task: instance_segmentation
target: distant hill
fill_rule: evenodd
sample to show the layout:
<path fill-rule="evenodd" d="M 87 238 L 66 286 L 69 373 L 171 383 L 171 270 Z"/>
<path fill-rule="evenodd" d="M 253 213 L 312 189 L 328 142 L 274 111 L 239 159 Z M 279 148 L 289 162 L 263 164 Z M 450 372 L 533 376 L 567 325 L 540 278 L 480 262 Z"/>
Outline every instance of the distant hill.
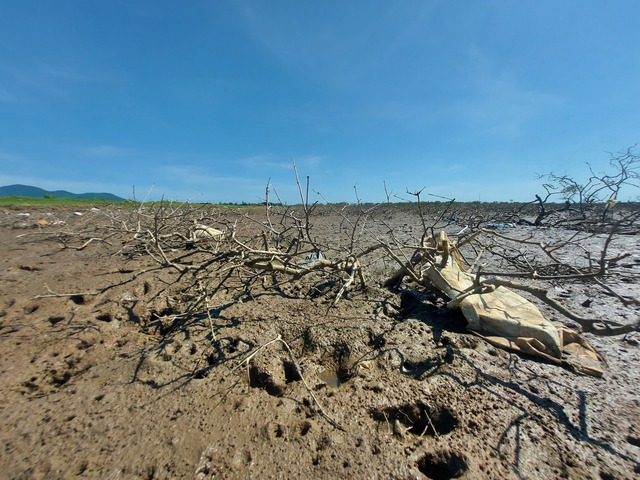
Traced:
<path fill-rule="evenodd" d="M 64 190 L 48 191 L 38 187 L 16 184 L 17 185 L 12 185 L 0 187 L 0 197 L 5 196 L 15 196 L 41 198 L 46 195 L 58 198 L 89 199 L 87 200 L 103 200 L 116 202 L 125 201 L 125 199 L 109 193 L 91 193 L 75 194 Z"/>

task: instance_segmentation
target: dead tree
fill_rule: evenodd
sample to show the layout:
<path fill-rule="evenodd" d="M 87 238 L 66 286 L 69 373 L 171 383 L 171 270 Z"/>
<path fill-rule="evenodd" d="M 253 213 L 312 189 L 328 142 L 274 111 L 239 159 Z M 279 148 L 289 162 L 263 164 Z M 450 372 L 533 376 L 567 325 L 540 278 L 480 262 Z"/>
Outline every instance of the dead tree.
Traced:
<path fill-rule="evenodd" d="M 324 205 L 309 200 L 309 177 L 303 186 L 294 167 L 300 199 L 299 205 L 285 205 L 268 182 L 262 207 L 220 209 L 209 205 L 194 205 L 164 201 L 122 208 L 117 207 L 104 214 L 109 221 L 101 232 L 91 231 L 92 245 L 125 237 L 120 253 L 130 257 L 142 255 L 152 259 L 157 268 L 173 269 L 179 275 L 169 287 L 179 292 L 180 304 L 171 310 L 170 324 L 177 326 L 185 318 L 209 310 L 221 294 L 225 302 L 250 299 L 261 293 L 269 292 L 287 296 L 305 290 L 310 295 L 327 295 L 328 309 L 333 307 L 355 290 L 368 288 L 373 264 L 382 286 L 395 289 L 407 288 L 407 282 L 438 292 L 426 271 L 442 268 L 437 258 L 443 252 L 433 245 L 442 229 L 453 239 L 466 271 L 476 274 L 478 286 L 523 279 L 528 287 L 545 290 L 550 282 L 580 281 L 591 282 L 619 299 L 624 307 L 634 307 L 639 300 L 618 293 L 607 281 L 622 270 L 613 268 L 630 254 L 613 249 L 619 235 L 637 230 L 640 213 L 629 206 L 616 208 L 615 215 L 595 216 L 590 220 L 600 228 L 571 230 L 554 240 L 545 238 L 543 231 L 522 229 L 514 233 L 486 228 L 488 219 L 496 218 L 487 205 L 459 206 L 454 201 L 422 203 L 421 191 L 408 191 L 416 200 L 413 204 L 398 206 L 409 215 L 405 220 L 409 230 L 398 231 L 394 219 L 396 205 L 378 204 Z M 603 193 L 615 197 L 623 187 L 637 178 L 637 157 L 629 152 L 611 160 L 620 169 L 617 174 L 593 176 L 592 187 L 581 189 L 583 201 Z M 605 334 L 622 331 L 625 327 L 610 322 L 603 330 L 598 322 L 582 322 L 584 328 Z M 478 207 L 488 210 L 480 218 Z M 324 234 L 317 227 L 328 220 L 323 226 Z M 545 302 L 547 295 L 538 295 Z M 555 194 L 549 186 L 548 195 Z"/>
<path fill-rule="evenodd" d="M 610 154 L 609 165 L 611 170 L 596 173 L 591 165 L 587 163 L 589 175 L 585 181 L 580 181 L 575 177 L 568 174 L 561 175 L 553 172 L 537 177 L 546 181 L 542 186 L 546 192 L 543 196 L 536 194 L 532 204 L 536 204 L 538 208 L 538 214 L 533 222 L 523 221 L 540 227 L 549 218 L 554 216 L 562 218 L 557 222 L 570 223 L 584 223 L 589 220 L 596 220 L 604 221 L 611 210 L 615 205 L 622 190 L 636 189 L 640 188 L 640 156 L 634 152 L 635 146 L 614 154 Z M 553 205 L 552 201 L 561 201 Z"/>

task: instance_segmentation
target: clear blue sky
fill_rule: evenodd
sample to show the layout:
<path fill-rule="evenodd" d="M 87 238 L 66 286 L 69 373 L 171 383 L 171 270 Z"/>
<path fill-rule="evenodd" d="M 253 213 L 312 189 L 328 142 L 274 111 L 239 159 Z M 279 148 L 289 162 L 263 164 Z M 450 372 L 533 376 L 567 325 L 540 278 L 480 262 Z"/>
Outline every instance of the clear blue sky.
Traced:
<path fill-rule="evenodd" d="M 303 179 L 309 174 L 313 187 L 330 201 L 355 201 L 354 184 L 362 201 L 384 200 L 384 186 L 407 199 L 406 188 L 464 200 L 531 200 L 540 189 L 534 174 L 552 171 L 582 175 L 586 161 L 604 169 L 610 153 L 640 143 L 640 0 L 543 0 L 359 0 L 269 0 L 143 0 L 22 0 L 1 2 L 0 17 L 0 185 L 19 183 L 77 192 L 106 191 L 131 198 L 133 184 L 138 198 L 170 198 L 199 201 L 256 201 L 263 198 L 267 179 L 285 202 L 298 201 L 292 166 L 294 158 Z"/>

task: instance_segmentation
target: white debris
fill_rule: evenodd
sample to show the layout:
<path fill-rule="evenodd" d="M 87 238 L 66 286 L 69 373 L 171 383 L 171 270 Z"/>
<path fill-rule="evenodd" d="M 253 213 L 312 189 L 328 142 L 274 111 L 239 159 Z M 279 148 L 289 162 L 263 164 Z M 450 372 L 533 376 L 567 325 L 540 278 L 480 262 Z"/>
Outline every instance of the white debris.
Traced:
<path fill-rule="evenodd" d="M 199 240 L 208 239 L 221 240 L 224 236 L 224 232 L 218 229 L 204 225 L 200 224 L 196 224 L 193 229 L 191 236 L 193 240 Z"/>
<path fill-rule="evenodd" d="M 297 265 L 302 266 L 307 266 L 312 264 L 318 261 L 326 258 L 323 253 L 319 250 L 316 250 L 305 257 L 305 259 L 297 263 Z"/>

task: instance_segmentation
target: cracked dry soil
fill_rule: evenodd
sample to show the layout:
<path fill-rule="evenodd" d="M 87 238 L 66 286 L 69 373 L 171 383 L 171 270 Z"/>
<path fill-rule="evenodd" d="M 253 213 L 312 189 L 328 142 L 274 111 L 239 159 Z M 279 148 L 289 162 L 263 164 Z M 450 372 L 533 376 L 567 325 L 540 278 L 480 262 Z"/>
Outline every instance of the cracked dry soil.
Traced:
<path fill-rule="evenodd" d="M 148 257 L 124 258 L 117 235 L 107 243 L 94 242 L 82 250 L 64 249 L 47 234 L 57 217 L 68 223 L 87 220 L 95 211 L 76 218 L 71 211 L 29 210 L 32 224 L 15 215 L 22 211 L 7 209 L 0 214 L 0 477 L 20 479 L 93 478 L 185 478 L 208 479 L 281 478 L 319 478 L 620 479 L 640 478 L 640 338 L 636 335 L 612 337 L 585 336 L 606 358 L 609 367 L 603 379 L 581 376 L 563 368 L 494 348 L 465 330 L 465 319 L 447 310 L 430 293 L 417 289 L 387 290 L 372 280 L 367 292 L 353 291 L 333 308 L 331 294 L 307 285 L 290 285 L 285 292 L 264 291 L 240 298 L 232 291 L 217 292 L 208 318 L 200 314 L 172 329 L 158 319 L 168 306 L 178 274 L 168 268 L 137 274 L 153 265 Z M 569 282 L 555 286 L 558 296 L 576 311 L 621 320 L 623 308 L 615 298 L 597 292 L 589 283 Z M 640 248 L 637 234 L 623 237 L 619 248 L 633 253 L 623 268 L 626 280 L 617 286 L 639 296 Z M 278 341 L 264 348 L 245 365 L 244 357 L 280 334 L 292 349 L 295 362 Z M 295 361 L 327 416 L 341 428 L 337 428 L 323 417 L 301 378 Z M 398 226 L 414 224 L 398 213 Z M 625 312 L 629 321 L 639 309 Z M 542 306 L 555 320 L 564 321 Z"/>

